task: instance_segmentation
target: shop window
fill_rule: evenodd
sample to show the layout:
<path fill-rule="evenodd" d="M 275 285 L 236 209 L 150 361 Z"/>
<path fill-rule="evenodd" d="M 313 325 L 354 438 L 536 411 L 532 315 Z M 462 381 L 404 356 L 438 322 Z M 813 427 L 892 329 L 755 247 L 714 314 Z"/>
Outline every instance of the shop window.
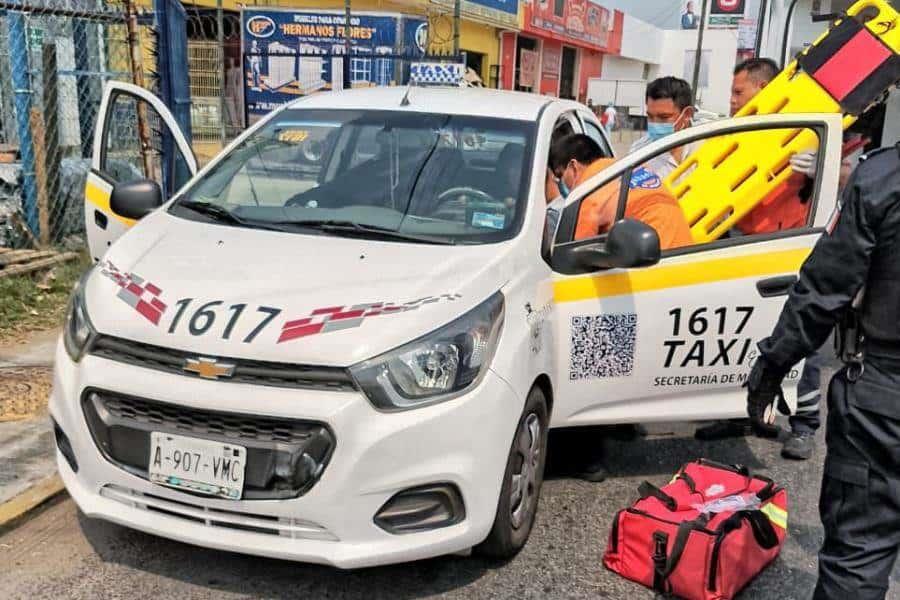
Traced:
<path fill-rule="evenodd" d="M 371 81 L 371 66 L 372 60 L 369 58 L 359 58 L 355 57 L 351 59 L 351 81 L 354 83 Z"/>
<path fill-rule="evenodd" d="M 563 17 L 565 8 L 566 0 L 554 0 L 554 15 L 559 17 Z"/>

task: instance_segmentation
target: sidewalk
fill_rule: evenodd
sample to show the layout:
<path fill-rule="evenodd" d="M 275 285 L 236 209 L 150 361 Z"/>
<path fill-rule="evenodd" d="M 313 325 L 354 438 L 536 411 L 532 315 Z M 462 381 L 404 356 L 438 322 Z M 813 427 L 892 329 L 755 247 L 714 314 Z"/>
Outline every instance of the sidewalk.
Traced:
<path fill-rule="evenodd" d="M 46 407 L 52 379 L 52 363 L 59 330 L 31 334 L 24 342 L 0 347 L 0 525 L 39 504 L 60 489 L 56 475 L 54 441 Z"/>

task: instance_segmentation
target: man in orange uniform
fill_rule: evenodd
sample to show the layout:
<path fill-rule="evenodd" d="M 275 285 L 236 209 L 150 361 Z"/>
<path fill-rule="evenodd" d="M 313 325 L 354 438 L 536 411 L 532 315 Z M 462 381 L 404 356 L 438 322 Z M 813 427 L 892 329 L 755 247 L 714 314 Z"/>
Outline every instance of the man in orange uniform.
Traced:
<path fill-rule="evenodd" d="M 661 248 L 668 249 L 691 245 L 693 241 L 690 230 L 683 213 L 674 197 L 665 189 L 659 176 L 643 167 L 632 172 L 624 216 L 644 222 L 654 228 L 659 235 Z M 613 163 L 615 159 L 605 158 L 599 145 L 591 138 L 583 134 L 573 134 L 557 140 L 550 148 L 549 165 L 554 175 L 562 184 L 564 189 L 574 188 Z M 585 239 L 597 236 L 608 231 L 615 220 L 620 192 L 620 180 L 616 179 L 593 192 L 583 200 L 576 225 L 575 239 Z"/>
<path fill-rule="evenodd" d="M 786 182 L 773 191 L 736 224 L 737 230 L 746 235 L 767 233 L 803 227 L 806 223 L 810 207 L 809 199 L 810 193 L 809 184 L 815 177 L 816 158 L 814 153 L 801 153 L 790 158 L 793 173 Z M 766 58 L 753 58 L 739 64 L 734 71 L 730 104 L 731 116 L 735 115 L 758 93 L 770 83 L 780 72 L 776 62 Z"/>

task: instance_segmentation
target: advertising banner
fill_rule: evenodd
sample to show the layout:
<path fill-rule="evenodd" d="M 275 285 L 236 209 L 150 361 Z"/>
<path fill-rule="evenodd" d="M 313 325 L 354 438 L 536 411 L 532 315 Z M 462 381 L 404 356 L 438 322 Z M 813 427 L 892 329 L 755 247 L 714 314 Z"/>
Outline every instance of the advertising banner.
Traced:
<path fill-rule="evenodd" d="M 526 30 L 530 29 L 555 34 L 561 41 L 572 42 L 606 49 L 609 44 L 610 31 L 613 25 L 613 13 L 589 0 L 533 0 L 526 8 Z"/>
<path fill-rule="evenodd" d="M 710 11 L 708 25 L 711 28 L 724 28 L 735 29 L 739 28 L 741 20 L 745 19 L 746 15 L 746 0 L 712 0 L 710 4 Z"/>
<path fill-rule="evenodd" d="M 518 28 L 518 0 L 461 0 L 461 12 L 464 17 L 491 25 L 512 28 Z M 454 4 L 453 0 L 432 0 L 433 4 L 438 4 L 452 11 Z"/>
<path fill-rule="evenodd" d="M 323 90 L 343 88 L 345 56 L 345 14 L 340 11 L 287 10 L 246 8 L 242 10 L 241 22 L 245 96 L 248 114 L 261 115 L 300 96 Z M 389 13 L 370 13 L 356 12 L 351 15 L 351 56 L 349 62 L 351 87 L 360 87 L 401 83 L 398 58 L 416 59 L 424 54 L 427 41 L 427 22 L 421 18 Z"/>
<path fill-rule="evenodd" d="M 537 87 L 537 73 L 538 53 L 535 51 L 522 49 L 520 52 L 519 77 L 518 86 L 523 87 L 532 88 Z"/>

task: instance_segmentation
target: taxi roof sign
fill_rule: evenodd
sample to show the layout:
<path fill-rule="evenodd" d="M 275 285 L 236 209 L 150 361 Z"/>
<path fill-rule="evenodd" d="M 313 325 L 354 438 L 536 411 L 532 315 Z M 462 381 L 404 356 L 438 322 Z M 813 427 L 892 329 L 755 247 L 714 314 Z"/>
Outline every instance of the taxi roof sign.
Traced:
<path fill-rule="evenodd" d="M 421 62 L 415 62 L 410 64 L 410 83 L 417 85 L 460 86 L 464 81 L 465 69 L 465 65 L 461 63 Z"/>

